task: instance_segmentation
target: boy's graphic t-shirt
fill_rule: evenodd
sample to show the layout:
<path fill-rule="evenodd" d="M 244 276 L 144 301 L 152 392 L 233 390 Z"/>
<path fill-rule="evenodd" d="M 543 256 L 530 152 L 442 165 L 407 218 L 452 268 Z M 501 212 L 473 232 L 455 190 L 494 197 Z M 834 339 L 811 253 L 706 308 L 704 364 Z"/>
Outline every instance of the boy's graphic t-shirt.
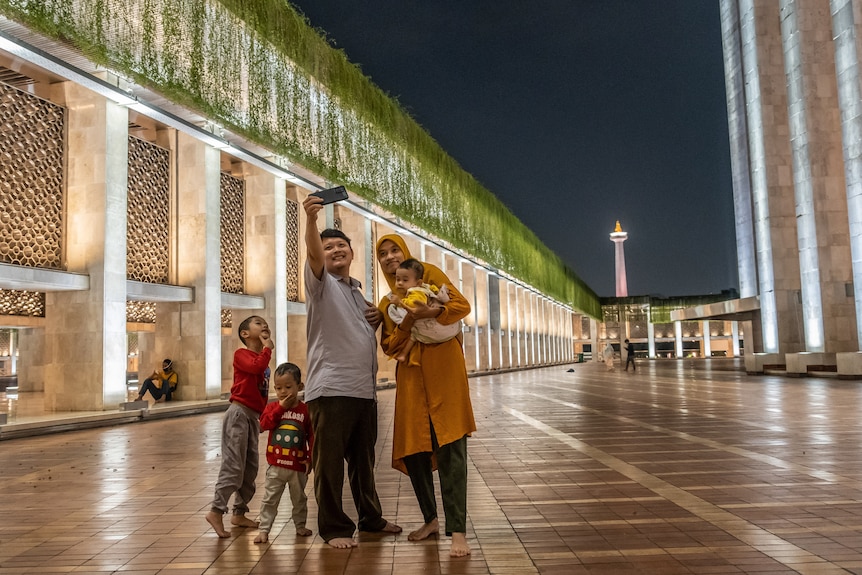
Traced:
<path fill-rule="evenodd" d="M 300 401 L 297 405 L 288 410 L 283 409 L 277 400 L 267 405 L 260 419 L 262 431 L 270 430 L 266 452 L 266 459 L 269 464 L 306 473 L 309 467 L 310 455 L 313 444 L 313 435 L 310 418 L 306 404 Z"/>

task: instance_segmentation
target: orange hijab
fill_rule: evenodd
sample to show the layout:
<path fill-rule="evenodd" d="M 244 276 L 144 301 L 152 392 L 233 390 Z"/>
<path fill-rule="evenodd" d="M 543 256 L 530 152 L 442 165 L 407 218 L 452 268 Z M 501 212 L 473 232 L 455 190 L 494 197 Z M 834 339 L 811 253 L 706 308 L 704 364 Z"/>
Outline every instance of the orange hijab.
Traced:
<path fill-rule="evenodd" d="M 382 243 L 388 240 L 394 243 L 400 248 L 404 255 L 405 260 L 413 257 L 402 237 L 396 234 L 387 234 L 378 239 L 375 250 L 375 254 L 378 252 Z M 383 271 L 381 266 L 382 273 L 386 279 L 391 291 L 395 291 L 396 287 L 395 278 L 395 274 Z M 425 274 L 427 277 L 427 269 Z M 426 278 L 423 277 L 424 282 Z"/>

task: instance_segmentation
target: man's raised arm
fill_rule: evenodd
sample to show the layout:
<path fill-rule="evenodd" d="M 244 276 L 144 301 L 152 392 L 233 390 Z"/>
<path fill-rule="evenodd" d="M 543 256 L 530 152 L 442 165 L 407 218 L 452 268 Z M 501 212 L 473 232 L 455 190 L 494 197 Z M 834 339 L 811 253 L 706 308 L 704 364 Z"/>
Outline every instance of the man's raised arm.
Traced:
<path fill-rule="evenodd" d="M 323 208 L 322 199 L 316 196 L 309 195 L 303 202 L 303 207 L 305 211 L 307 220 L 306 233 L 306 240 L 308 263 L 314 275 L 318 280 L 322 278 L 325 267 L 324 251 L 317 224 L 318 214 Z"/>

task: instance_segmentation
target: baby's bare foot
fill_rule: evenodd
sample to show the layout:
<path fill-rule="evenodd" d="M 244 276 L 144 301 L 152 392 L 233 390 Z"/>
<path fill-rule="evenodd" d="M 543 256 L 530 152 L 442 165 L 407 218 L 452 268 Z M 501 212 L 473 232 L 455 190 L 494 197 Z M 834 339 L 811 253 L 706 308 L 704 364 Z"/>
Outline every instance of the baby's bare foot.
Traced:
<path fill-rule="evenodd" d="M 259 522 L 251 520 L 244 515 L 240 515 L 234 514 L 231 518 L 231 524 L 238 527 L 251 528 L 256 528 L 259 526 Z"/>
<path fill-rule="evenodd" d="M 418 529 L 408 534 L 408 541 L 419 541 L 428 538 L 429 536 L 438 534 L 439 530 L 439 524 L 437 519 L 435 518 Z"/>
<path fill-rule="evenodd" d="M 450 557 L 464 557 L 471 554 L 471 550 L 467 543 L 465 533 L 452 532 L 452 541 L 450 549 Z"/>
<path fill-rule="evenodd" d="M 230 534 L 224 529 L 222 514 L 211 509 L 205 516 L 207 522 L 209 523 L 220 538 L 229 538 Z"/>
<path fill-rule="evenodd" d="M 260 532 L 254 540 L 255 545 L 256 544 L 267 543 L 268 541 L 268 532 Z"/>
<path fill-rule="evenodd" d="M 397 357 L 396 355 L 396 360 L 399 362 L 406 362 L 408 358 L 406 355 L 398 355 Z"/>
<path fill-rule="evenodd" d="M 310 529 L 303 527 L 298 527 L 296 530 L 296 535 L 299 536 L 303 537 L 307 537 L 312 535 L 312 531 Z"/>
<path fill-rule="evenodd" d="M 327 544 L 334 548 L 343 549 L 350 549 L 348 548 L 358 547 L 358 542 L 351 538 L 334 538 L 326 542 Z"/>

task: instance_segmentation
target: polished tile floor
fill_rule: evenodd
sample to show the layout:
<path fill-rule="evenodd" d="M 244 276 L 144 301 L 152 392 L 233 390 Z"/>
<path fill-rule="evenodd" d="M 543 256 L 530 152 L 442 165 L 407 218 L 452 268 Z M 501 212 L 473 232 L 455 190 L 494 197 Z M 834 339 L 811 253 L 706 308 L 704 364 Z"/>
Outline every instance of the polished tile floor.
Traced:
<path fill-rule="evenodd" d="M 332 550 L 317 537 L 298 539 L 289 523 L 289 501 L 286 496 L 268 545 L 254 545 L 255 530 L 234 529 L 232 539 L 219 540 L 204 521 L 219 463 L 220 414 L 206 414 L 0 442 L 0 575 L 75 573 L 254 575 L 315 574 L 657 574 L 825 574 L 862 572 L 862 382 L 744 375 L 733 360 L 641 361 L 638 373 L 608 372 L 597 362 L 471 378 L 478 432 L 469 442 L 469 540 L 474 552 L 469 558 L 449 559 L 446 539 L 412 543 L 405 536 L 362 535 L 356 550 Z M 409 530 L 418 527 L 420 515 L 407 478 L 389 468 L 394 390 L 381 390 L 378 488 L 386 516 Z M 310 526 L 316 531 L 314 502 L 310 502 Z"/>

